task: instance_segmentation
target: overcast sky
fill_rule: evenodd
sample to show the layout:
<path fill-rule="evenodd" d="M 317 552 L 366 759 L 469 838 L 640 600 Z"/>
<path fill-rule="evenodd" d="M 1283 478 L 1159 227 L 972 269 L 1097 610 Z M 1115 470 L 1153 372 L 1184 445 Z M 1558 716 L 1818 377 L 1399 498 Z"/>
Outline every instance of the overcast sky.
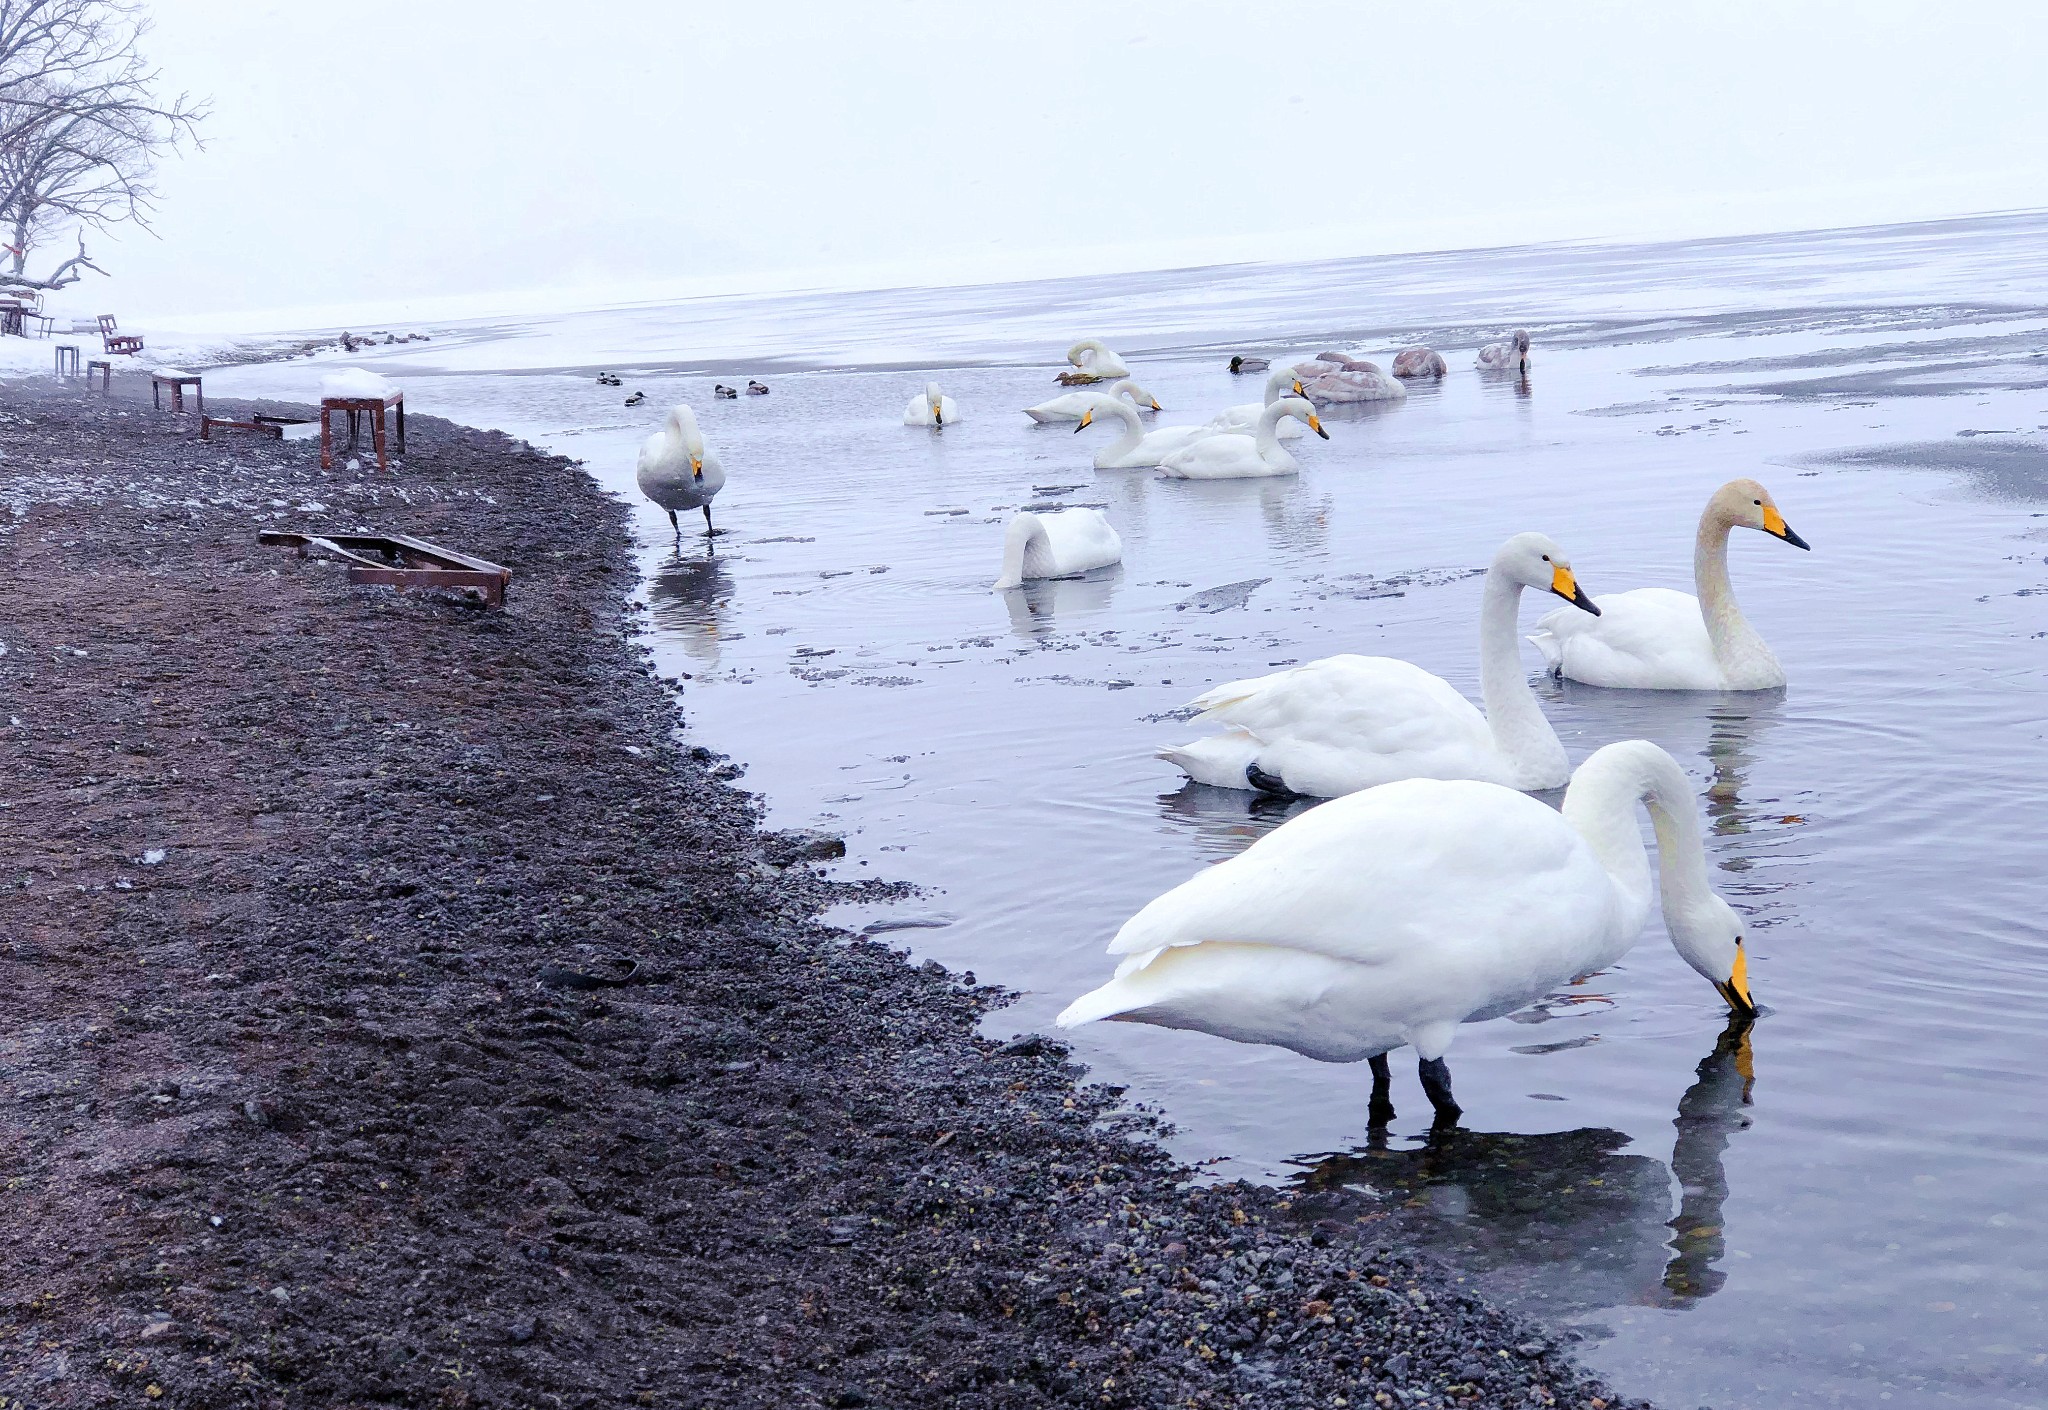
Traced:
<path fill-rule="evenodd" d="M 207 146 L 164 170 L 160 238 L 97 243 L 115 277 L 84 297 L 142 315 L 374 305 L 394 317 L 452 311 L 444 296 L 507 292 L 507 308 L 817 283 L 895 284 L 1589 238 L 1706 234 L 1858 223 L 2048 205 L 2047 6 L 2034 0 L 1957 3 L 1704 3 L 1326 0 L 1073 4 L 652 0 L 155 0 L 151 52 L 172 83 L 212 99 Z"/>

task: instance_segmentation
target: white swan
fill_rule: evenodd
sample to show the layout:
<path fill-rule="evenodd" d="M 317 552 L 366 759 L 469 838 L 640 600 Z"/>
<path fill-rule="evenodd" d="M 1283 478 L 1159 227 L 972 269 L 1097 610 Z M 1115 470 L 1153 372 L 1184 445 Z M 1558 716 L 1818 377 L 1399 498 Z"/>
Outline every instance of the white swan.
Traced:
<path fill-rule="evenodd" d="M 1096 338 L 1080 340 L 1067 351 L 1066 358 L 1084 377 L 1099 381 L 1108 381 L 1129 377 L 1129 371 L 1120 356 Z M 1074 374 L 1063 374 L 1070 377 Z"/>
<path fill-rule="evenodd" d="M 1486 573 L 1480 617 L 1480 676 L 1484 715 L 1445 681 L 1403 659 L 1342 654 L 1276 673 L 1217 686 L 1191 703 L 1202 712 L 1196 719 L 1225 726 L 1225 732 L 1159 751 L 1197 783 L 1285 794 L 1336 797 L 1404 778 L 1473 779 L 1525 790 L 1557 788 L 1571 776 L 1566 751 L 1538 705 L 1518 656 L 1517 612 L 1524 587 L 1555 594 L 1589 613 L 1596 611 L 1559 546 L 1539 533 L 1522 533 L 1503 543 Z"/>
<path fill-rule="evenodd" d="M 1201 439 L 1218 434 L 1209 426 L 1172 426 L 1146 431 L 1135 407 L 1121 399 L 1088 392 L 1082 395 L 1090 399 L 1076 430 L 1076 435 L 1101 420 L 1114 418 L 1121 421 L 1124 433 L 1114 442 L 1096 453 L 1093 462 L 1095 469 L 1148 468 L 1159 465 L 1167 456 Z"/>
<path fill-rule="evenodd" d="M 1028 580 L 1068 577 L 1121 562 L 1121 539 L 1103 511 L 1083 506 L 1062 510 L 1042 512 L 1020 511 L 1011 518 L 1006 530 L 1002 574 L 992 586 L 996 591 L 1018 587 Z"/>
<path fill-rule="evenodd" d="M 957 406 L 953 399 L 942 394 L 937 382 L 928 382 L 924 391 L 911 399 L 904 413 L 903 424 L 907 426 L 920 426 L 941 427 L 959 420 Z"/>
<path fill-rule="evenodd" d="M 1731 527 L 1758 529 L 1804 550 L 1810 546 L 1790 529 L 1768 492 L 1756 480 L 1744 478 L 1725 483 L 1710 499 L 1698 525 L 1694 558 L 1695 596 L 1664 588 L 1638 589 L 1595 599 L 1601 611 L 1597 621 L 1561 611 L 1543 617 L 1531 638 L 1556 673 L 1587 684 L 1620 688 L 1679 690 L 1760 690 L 1784 686 L 1787 677 L 1772 651 L 1739 610 L 1728 576 L 1727 547 Z"/>
<path fill-rule="evenodd" d="M 1397 378 L 1429 378 L 1440 379 L 1447 375 L 1447 363 L 1441 355 L 1422 344 L 1402 348 L 1395 356 L 1391 366 L 1392 375 Z"/>
<path fill-rule="evenodd" d="M 1199 1031 L 1240 1042 L 1274 1044 L 1325 1062 L 1373 1061 L 1372 1124 L 1392 1119 L 1385 1053 L 1404 1044 L 1416 1048 L 1423 1084 L 1442 1125 L 1459 1115 L 1443 1056 L 1459 1024 L 1505 1016 L 1570 981 L 1612 965 L 1632 947 L 1652 908 L 1651 875 L 1634 806 L 1643 801 L 1655 823 L 1664 919 L 1676 949 L 1738 1012 L 1754 1013 L 1739 917 L 1710 887 L 1693 789 L 1674 759 L 1650 742 L 1608 744 L 1584 761 L 1571 781 L 1560 812 L 1518 791 L 1483 782 L 1412 779 L 1354 793 L 1296 816 L 1234 858 L 1209 867 L 1149 904 L 1121 927 L 1108 952 L 1121 958 L 1112 981 L 1072 1002 L 1056 1019 L 1064 1027 L 1110 1018 Z"/>
<path fill-rule="evenodd" d="M 1026 409 L 1025 414 L 1040 423 L 1079 421 L 1089 407 L 1088 397 L 1098 394 L 1085 392 L 1070 392 Z M 1149 410 L 1155 412 L 1164 410 L 1151 394 L 1134 381 L 1126 378 L 1109 387 L 1102 395 L 1113 397 L 1128 397 L 1140 411 Z"/>
<path fill-rule="evenodd" d="M 1256 433 L 1214 431 L 1163 457 L 1158 464 L 1163 475 L 1184 479 L 1238 479 L 1293 474 L 1299 470 L 1295 458 L 1278 444 L 1277 426 L 1285 418 L 1299 418 L 1322 439 L 1330 439 L 1309 401 L 1288 395 L 1267 406 L 1259 417 Z"/>
<path fill-rule="evenodd" d="M 1387 375 L 1377 364 L 1338 353 L 1324 351 L 1308 362 L 1296 364 L 1295 370 L 1302 380 L 1304 395 L 1319 404 L 1402 400 L 1408 395 L 1403 382 Z"/>
<path fill-rule="evenodd" d="M 1208 423 L 1212 430 L 1255 433 L 1259 419 L 1266 407 L 1284 395 L 1304 396 L 1300 378 L 1291 367 L 1284 366 L 1271 371 L 1266 380 L 1261 401 L 1233 405 L 1218 414 Z M 1295 439 L 1304 434 L 1303 422 L 1288 418 L 1282 422 L 1277 432 L 1279 439 Z"/>
<path fill-rule="evenodd" d="M 725 476 L 717 456 L 706 447 L 691 408 L 679 404 L 670 410 L 664 430 L 646 438 L 639 452 L 636 477 L 641 493 L 666 510 L 679 537 L 678 510 L 702 509 L 708 532 L 712 530 L 711 501 L 725 485 Z"/>
<path fill-rule="evenodd" d="M 1515 329 L 1503 340 L 1486 344 L 1478 349 L 1475 365 L 1481 369 L 1494 370 L 1512 369 L 1526 373 L 1530 363 L 1530 335 L 1525 329 Z"/>

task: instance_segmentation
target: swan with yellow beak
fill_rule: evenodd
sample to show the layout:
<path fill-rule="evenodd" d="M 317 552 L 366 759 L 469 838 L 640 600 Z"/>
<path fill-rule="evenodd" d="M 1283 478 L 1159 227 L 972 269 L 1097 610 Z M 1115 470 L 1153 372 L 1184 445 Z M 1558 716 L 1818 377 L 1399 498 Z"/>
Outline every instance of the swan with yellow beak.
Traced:
<path fill-rule="evenodd" d="M 664 430 L 647 438 L 639 453 L 636 479 L 641 493 L 665 510 L 679 539 L 678 511 L 702 509 L 708 533 L 714 533 L 709 505 L 726 483 L 720 459 L 707 448 L 691 408 L 679 404 L 670 410 Z"/>

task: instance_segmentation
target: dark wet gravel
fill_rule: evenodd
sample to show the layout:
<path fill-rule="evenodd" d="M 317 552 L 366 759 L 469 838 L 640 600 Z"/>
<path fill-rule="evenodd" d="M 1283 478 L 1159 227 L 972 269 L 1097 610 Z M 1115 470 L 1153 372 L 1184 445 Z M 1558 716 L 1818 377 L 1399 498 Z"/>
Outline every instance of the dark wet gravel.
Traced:
<path fill-rule="evenodd" d="M 1538 1329 L 1486 1307 L 1427 1259 L 1376 1246 L 1369 1225 L 1306 1222 L 1270 1189 L 1199 1186 L 1049 1040 L 989 1041 L 976 1028 L 1000 994 L 814 922 L 829 901 L 879 893 L 822 878 L 817 839 L 770 835 L 718 756 L 674 737 L 675 706 L 638 651 L 624 512 L 572 466 L 500 437 L 414 417 L 412 452 L 395 480 L 318 466 L 311 444 L 195 439 L 188 423 L 115 402 L 0 393 L 0 994 L 0 1397 L 12 1406 L 1594 1406 L 1619 1405 Z M 503 613 L 344 585 L 337 569 L 253 543 L 265 525 L 409 531 L 507 563 L 517 573 Z"/>

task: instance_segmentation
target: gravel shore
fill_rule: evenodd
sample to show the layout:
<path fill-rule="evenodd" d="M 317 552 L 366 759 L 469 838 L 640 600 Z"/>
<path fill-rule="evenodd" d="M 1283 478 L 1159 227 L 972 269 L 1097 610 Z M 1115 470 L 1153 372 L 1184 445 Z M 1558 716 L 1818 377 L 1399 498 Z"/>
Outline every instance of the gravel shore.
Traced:
<path fill-rule="evenodd" d="M 676 736 L 678 702 L 643 663 L 626 513 L 573 465 L 503 437 L 414 416 L 402 469 L 320 471 L 314 444 L 196 437 L 194 424 L 136 403 L 14 387 L 0 393 L 0 1004 L 0 1402 L 27 1410 L 77 1406 L 1504 1406 L 1635 1407 L 1587 1377 L 1544 1332 L 1487 1306 L 1425 1255 L 1379 1246 L 1369 1225 L 1306 1221 L 1271 1189 L 1201 1186 L 1051 1040 L 987 1041 L 976 1027 L 1001 994 L 815 921 L 830 901 L 881 893 L 821 877 L 818 839 L 769 833 L 717 754 Z M 271 527 L 405 531 L 508 564 L 516 573 L 504 611 L 347 586 L 335 567 L 255 543 Z"/>

